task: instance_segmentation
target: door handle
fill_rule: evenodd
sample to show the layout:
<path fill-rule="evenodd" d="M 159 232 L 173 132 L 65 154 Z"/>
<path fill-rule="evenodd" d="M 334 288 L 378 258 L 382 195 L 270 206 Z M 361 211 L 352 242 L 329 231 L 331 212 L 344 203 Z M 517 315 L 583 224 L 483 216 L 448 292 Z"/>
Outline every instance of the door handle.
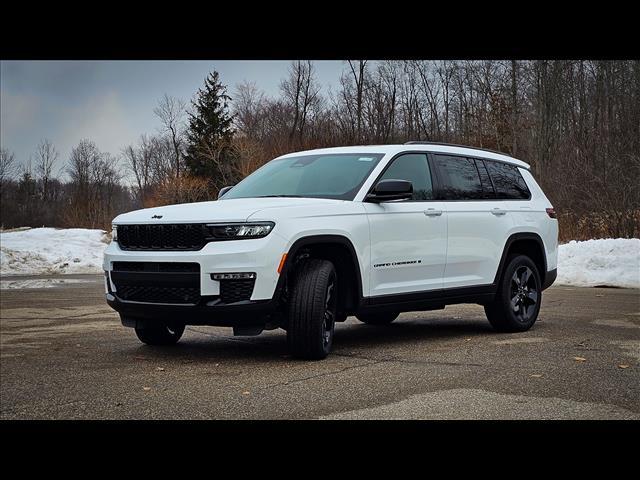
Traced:
<path fill-rule="evenodd" d="M 508 211 L 498 208 L 493 208 L 491 211 L 491 213 L 497 216 L 501 215 L 505 215 L 507 212 Z"/>
<path fill-rule="evenodd" d="M 427 216 L 438 216 L 442 215 L 442 210 L 437 210 L 433 208 L 430 208 L 426 210 L 425 209 L 424 214 Z"/>

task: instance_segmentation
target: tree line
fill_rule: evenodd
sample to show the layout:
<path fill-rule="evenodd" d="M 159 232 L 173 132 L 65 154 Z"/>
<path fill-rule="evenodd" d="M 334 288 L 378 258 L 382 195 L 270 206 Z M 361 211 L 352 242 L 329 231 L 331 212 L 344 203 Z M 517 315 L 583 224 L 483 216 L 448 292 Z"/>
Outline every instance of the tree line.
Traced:
<path fill-rule="evenodd" d="M 160 133 L 141 136 L 137 143 L 125 147 L 115 156 L 101 151 L 89 140 L 81 140 L 65 163 L 69 179 L 63 182 L 52 171 L 58 155 L 49 141 L 42 141 L 36 150 L 34 166 L 10 176 L 13 154 L 3 149 L 0 159 L 0 178 L 2 182 L 2 223 L 4 228 L 27 225 L 106 227 L 116 213 L 139 207 L 213 199 L 221 187 L 234 184 L 270 159 L 282 154 L 302 149 L 346 145 L 402 143 L 411 140 L 447 142 L 499 150 L 531 164 L 532 171 L 560 214 L 562 238 L 640 237 L 640 61 L 537 60 L 533 61 L 359 61 L 347 61 L 335 87 L 328 91 L 319 83 L 313 61 L 294 61 L 280 83 L 278 96 L 268 96 L 253 82 L 243 82 L 230 93 L 216 72 L 212 72 L 190 102 L 164 95 L 154 111 L 161 125 Z M 126 185 L 125 176 L 133 179 Z"/>

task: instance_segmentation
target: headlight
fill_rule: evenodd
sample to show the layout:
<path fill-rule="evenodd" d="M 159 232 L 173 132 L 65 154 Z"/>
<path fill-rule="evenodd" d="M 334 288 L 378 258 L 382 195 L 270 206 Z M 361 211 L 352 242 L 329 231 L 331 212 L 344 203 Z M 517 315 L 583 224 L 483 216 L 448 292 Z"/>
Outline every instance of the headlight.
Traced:
<path fill-rule="evenodd" d="M 113 242 L 117 242 L 117 225 L 113 225 L 112 223 L 112 233 L 111 231 L 112 240 Z"/>
<path fill-rule="evenodd" d="M 254 223 L 244 223 L 222 224 L 209 224 L 207 225 L 213 237 L 218 240 L 241 239 L 262 238 L 269 234 L 275 225 L 273 222 L 258 222 Z"/>

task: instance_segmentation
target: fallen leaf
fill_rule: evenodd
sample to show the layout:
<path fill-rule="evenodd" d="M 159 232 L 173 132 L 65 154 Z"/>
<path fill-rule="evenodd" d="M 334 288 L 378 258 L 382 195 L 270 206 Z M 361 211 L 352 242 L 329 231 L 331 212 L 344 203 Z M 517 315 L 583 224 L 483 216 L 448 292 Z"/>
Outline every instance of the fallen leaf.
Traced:
<path fill-rule="evenodd" d="M 540 378 L 544 375 L 540 374 L 531 374 L 530 376 L 534 378 Z"/>
<path fill-rule="evenodd" d="M 159 371 L 165 371 L 165 368 L 163 367 L 157 367 L 156 370 Z"/>
<path fill-rule="evenodd" d="M 248 391 L 244 391 L 243 390 L 242 395 L 248 395 L 251 393 Z"/>
<path fill-rule="evenodd" d="M 580 357 L 573 357 L 574 360 L 579 362 L 583 362 L 586 361 L 586 358 Z"/>
<path fill-rule="evenodd" d="M 143 388 L 144 391 L 150 391 L 151 389 L 151 387 L 145 386 Z"/>
<path fill-rule="evenodd" d="M 629 368 L 631 366 L 627 364 L 621 364 L 617 366 L 620 368 L 623 369 Z"/>

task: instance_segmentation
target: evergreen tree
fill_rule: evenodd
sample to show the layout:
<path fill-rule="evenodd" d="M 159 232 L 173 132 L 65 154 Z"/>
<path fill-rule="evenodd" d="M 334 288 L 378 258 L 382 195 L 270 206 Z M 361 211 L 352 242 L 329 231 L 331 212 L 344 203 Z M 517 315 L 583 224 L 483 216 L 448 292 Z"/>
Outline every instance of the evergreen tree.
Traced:
<path fill-rule="evenodd" d="M 231 99 L 227 94 L 227 87 L 220 82 L 218 72 L 214 71 L 205 79 L 204 88 L 198 90 L 196 97 L 192 102 L 193 110 L 189 115 L 189 127 L 187 133 L 187 154 L 185 160 L 188 169 L 194 176 L 208 177 L 214 187 L 220 188 L 228 183 L 231 169 L 229 164 L 233 161 L 231 147 L 231 142 L 234 132 L 232 124 L 233 118 L 229 111 L 228 103 Z"/>

